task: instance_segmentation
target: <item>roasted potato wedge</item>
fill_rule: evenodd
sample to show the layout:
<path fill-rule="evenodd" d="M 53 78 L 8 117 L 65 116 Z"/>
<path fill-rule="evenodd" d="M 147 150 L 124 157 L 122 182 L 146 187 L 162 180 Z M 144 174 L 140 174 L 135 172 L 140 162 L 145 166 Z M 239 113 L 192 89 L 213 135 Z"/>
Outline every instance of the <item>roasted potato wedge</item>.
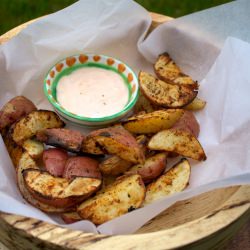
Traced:
<path fill-rule="evenodd" d="M 168 108 L 180 108 L 192 102 L 197 95 L 198 91 L 184 85 L 174 85 L 157 79 L 153 76 L 146 72 L 141 71 L 139 74 L 139 79 L 141 90 L 146 97 L 153 103 L 160 106 Z"/>
<path fill-rule="evenodd" d="M 34 198 L 46 204 L 51 205 L 57 207 L 71 207 L 82 201 L 87 198 L 94 193 L 100 188 L 101 184 L 101 180 L 96 178 L 76 177 L 74 179 L 70 180 L 63 178 L 55 177 L 44 171 L 39 169 L 28 169 L 23 171 L 23 176 L 25 185 L 28 190 Z"/>
<path fill-rule="evenodd" d="M 167 155 L 166 153 L 159 153 L 151 157 L 147 158 L 144 164 L 139 164 L 134 166 L 128 170 L 125 174 L 138 174 L 141 176 L 144 183 L 148 183 L 152 181 L 162 174 L 166 167 L 166 163 Z"/>
<path fill-rule="evenodd" d="M 148 113 L 155 111 L 158 108 L 150 102 L 141 92 L 138 99 L 138 100 L 135 105 L 133 109 L 133 110 L 135 114 L 143 112 Z"/>
<path fill-rule="evenodd" d="M 30 113 L 26 116 L 21 119 L 17 122 L 14 125 L 11 129 L 12 138 L 18 145 L 22 145 L 24 141 L 31 138 L 39 131 L 48 128 L 59 128 L 64 126 L 64 123 L 55 112 L 50 111 L 46 110 L 37 110 L 39 111 L 34 111 Z"/>
<path fill-rule="evenodd" d="M 198 122 L 196 118 L 192 112 L 190 111 L 185 111 L 183 115 L 181 117 L 174 125 L 172 128 L 175 129 L 182 130 L 187 132 L 193 135 L 194 135 L 197 139 L 200 131 L 200 127 Z"/>
<path fill-rule="evenodd" d="M 180 109 L 171 109 L 167 110 L 158 110 L 150 113 L 138 115 L 129 118 L 125 121 L 123 123 L 124 128 L 128 130 L 129 132 L 137 134 L 147 134 L 156 133 L 162 130 L 167 129 L 173 126 L 180 118 L 184 113 L 184 110 Z"/>
<path fill-rule="evenodd" d="M 10 157 L 15 168 L 17 167 L 22 156 L 25 150 L 20 146 L 15 143 L 12 138 L 11 134 L 8 132 L 4 134 L 3 139 L 5 144 Z"/>
<path fill-rule="evenodd" d="M 99 169 L 99 162 L 89 157 L 88 157 L 74 156 L 76 157 L 71 157 L 67 160 L 63 175 L 64 178 L 71 179 L 76 177 L 77 176 L 100 179 L 102 179 L 102 177 L 101 173 Z"/>
<path fill-rule="evenodd" d="M 155 64 L 154 65 L 154 69 L 156 74 L 158 78 L 164 81 L 175 84 L 178 84 L 190 86 L 192 88 L 197 89 L 198 85 L 197 81 L 195 81 L 189 76 L 183 73 L 181 70 L 175 63 L 169 55 L 168 53 L 164 53 L 159 56 Z"/>
<path fill-rule="evenodd" d="M 69 224 L 77 222 L 81 220 L 82 220 L 82 219 L 77 212 L 65 212 L 67 213 L 63 213 L 62 212 L 61 217 L 66 224 Z"/>
<path fill-rule="evenodd" d="M 201 145 L 197 139 L 191 134 L 185 131 L 174 129 L 167 129 L 169 130 L 164 130 L 160 132 L 159 132 L 151 138 L 148 144 L 149 149 L 156 150 L 164 150 L 168 152 L 174 152 L 186 157 L 189 157 L 195 160 L 202 161 L 202 160 L 206 160 L 206 156 L 204 151 Z"/>
<path fill-rule="evenodd" d="M 17 181 L 18 187 L 24 199 L 29 203 L 35 207 L 45 212 L 50 213 L 61 213 L 74 210 L 70 207 L 68 208 L 60 208 L 43 203 L 33 198 L 33 197 L 27 189 L 24 183 L 23 175 L 22 174 L 24 170 L 29 169 L 39 169 L 35 162 L 30 155 L 26 152 L 24 152 L 21 157 L 19 163 L 17 167 Z"/>
<path fill-rule="evenodd" d="M 68 151 L 74 152 L 78 152 L 81 150 L 81 146 L 83 141 L 85 137 L 79 131 L 62 128 L 52 128 L 50 129 L 46 129 L 39 131 L 36 135 L 36 139 L 48 145 L 57 146 L 55 147 L 60 147 L 67 150 Z"/>
<path fill-rule="evenodd" d="M 123 173 L 129 169 L 133 164 L 134 163 L 124 160 L 117 156 L 110 156 L 110 157 L 106 159 L 99 164 L 99 167 L 102 173 L 105 175 L 117 176 Z M 141 135 L 136 137 L 136 140 L 139 146 L 142 150 L 145 155 L 147 148 L 148 139 L 145 135 Z"/>
<path fill-rule="evenodd" d="M 44 167 L 51 175 L 58 177 L 62 177 L 64 173 L 64 168 L 65 170 L 66 163 L 69 157 L 68 153 L 64 150 L 59 148 L 50 148 L 45 150 L 44 150 L 42 158 Z"/>
<path fill-rule="evenodd" d="M 101 129 L 94 131 L 87 136 L 83 143 L 83 147 L 82 148 L 83 152 L 96 154 L 96 152 L 103 152 L 101 153 L 107 152 L 105 153 L 116 155 L 125 160 L 134 163 L 143 163 L 145 159 L 144 155 L 135 138 L 126 130 L 120 126 L 118 127 L 112 127 Z"/>
<path fill-rule="evenodd" d="M 196 111 L 203 109 L 206 105 L 206 101 L 203 100 L 197 97 L 191 102 L 191 103 L 183 107 L 185 110 Z"/>
<path fill-rule="evenodd" d="M 43 143 L 40 142 L 36 140 L 32 139 L 27 139 L 22 145 L 22 146 L 29 154 L 33 159 L 39 159 L 42 155 L 44 150 L 44 146 Z"/>
<path fill-rule="evenodd" d="M 172 167 L 172 168 L 162 175 L 155 181 L 147 186 L 146 191 L 146 196 L 145 200 L 144 205 L 149 204 L 159 199 L 163 198 L 167 196 L 175 193 L 180 192 L 185 189 L 189 182 L 191 172 L 191 168 L 189 163 L 187 159 L 183 158 L 182 160 Z"/>
<path fill-rule="evenodd" d="M 129 169 L 129 168 L 134 164 L 125 160 L 124 160 L 117 156 L 110 156 L 110 157 L 101 162 L 99 166 L 100 170 L 103 174 L 107 176 L 109 175 L 113 176 L 117 176 L 123 173 Z"/>
<path fill-rule="evenodd" d="M 36 106 L 29 100 L 23 96 L 16 96 L 4 105 L 2 109 L 0 111 L 0 130 L 1 132 L 4 128 L 8 127 L 21 118 L 27 115 L 31 112 L 37 110 Z"/>
<path fill-rule="evenodd" d="M 124 176 L 117 180 L 112 184 L 110 185 L 101 193 L 92 198 L 89 199 L 81 204 L 77 209 L 77 211 L 81 218 L 91 220 L 94 224 L 98 225 L 108 221 L 140 207 L 145 197 L 145 188 L 142 180 L 140 175 L 132 175 L 130 176 Z"/>

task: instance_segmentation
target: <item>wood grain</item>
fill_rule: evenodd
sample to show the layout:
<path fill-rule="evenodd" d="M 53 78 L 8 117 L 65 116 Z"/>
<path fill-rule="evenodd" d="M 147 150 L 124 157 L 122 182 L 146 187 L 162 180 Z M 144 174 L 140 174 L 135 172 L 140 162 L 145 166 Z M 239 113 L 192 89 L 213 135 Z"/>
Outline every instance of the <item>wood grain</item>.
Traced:
<path fill-rule="evenodd" d="M 4 245 L 0 244 L 0 249 L 15 249 L 25 250 L 30 249 L 103 249 L 169 249 L 177 248 L 186 249 L 219 249 L 225 246 L 225 245 L 246 222 L 250 216 L 250 185 L 224 188 L 212 191 L 184 201 L 178 202 L 147 223 L 133 235 L 121 235 L 115 236 L 99 235 L 63 228 L 34 219 L 28 218 L 22 216 L 4 213 L 0 213 L 0 240 Z M 0 44 L 5 43 L 17 34 L 34 20 L 32 20 L 0 36 Z M 153 21 L 151 29 L 164 22 L 171 20 L 172 18 L 157 14 L 151 13 Z"/>

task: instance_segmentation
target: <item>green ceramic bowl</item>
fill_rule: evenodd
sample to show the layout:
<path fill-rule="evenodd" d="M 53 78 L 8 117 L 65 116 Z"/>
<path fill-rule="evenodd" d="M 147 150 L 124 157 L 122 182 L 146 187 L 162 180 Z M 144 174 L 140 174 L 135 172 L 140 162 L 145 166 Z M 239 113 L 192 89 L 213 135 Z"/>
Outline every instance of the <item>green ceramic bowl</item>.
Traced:
<path fill-rule="evenodd" d="M 56 112 L 60 115 L 65 119 L 78 124 L 87 126 L 92 127 L 99 126 L 103 126 L 114 122 L 119 120 L 127 114 L 132 109 L 136 102 L 138 98 L 139 92 L 139 86 L 137 77 L 130 67 L 124 63 L 114 58 L 107 56 L 103 55 L 89 54 L 80 54 L 78 55 L 70 56 L 59 62 L 51 68 L 45 78 L 44 83 L 44 91 L 47 98 L 54 108 Z M 58 83 L 61 77 L 71 74 L 75 70 L 82 68 L 83 67 L 96 67 L 111 70 L 116 73 L 120 75 L 123 79 L 128 89 L 129 96 L 128 101 L 124 108 L 119 112 L 109 116 L 95 118 L 87 117 L 80 116 L 68 111 L 61 106 L 57 101 L 57 91 L 56 91 Z"/>

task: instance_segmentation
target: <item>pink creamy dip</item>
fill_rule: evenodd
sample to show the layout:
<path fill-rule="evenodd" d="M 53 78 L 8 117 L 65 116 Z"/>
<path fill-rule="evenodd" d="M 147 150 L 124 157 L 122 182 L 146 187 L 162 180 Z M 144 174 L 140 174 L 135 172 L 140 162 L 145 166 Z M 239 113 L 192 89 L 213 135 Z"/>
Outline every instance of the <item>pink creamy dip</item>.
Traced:
<path fill-rule="evenodd" d="M 129 96 L 128 89 L 122 77 L 118 74 L 110 70 L 94 67 L 85 67 L 77 70 L 66 76 L 63 76 L 59 81 L 57 87 L 57 100 L 66 110 L 80 116 L 96 118 L 113 115 L 119 112 L 124 108 L 128 101 Z"/>

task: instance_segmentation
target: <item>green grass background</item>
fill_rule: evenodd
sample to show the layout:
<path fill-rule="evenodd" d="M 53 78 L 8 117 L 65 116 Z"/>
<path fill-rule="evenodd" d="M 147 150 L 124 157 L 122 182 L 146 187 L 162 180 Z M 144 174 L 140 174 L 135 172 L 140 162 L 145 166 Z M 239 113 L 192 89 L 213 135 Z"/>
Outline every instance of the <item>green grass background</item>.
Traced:
<path fill-rule="evenodd" d="M 6 32 L 12 28 L 27 21 L 59 10 L 73 4 L 77 0 L 0 0 L 0 35 Z M 174 17 L 178 17 L 201 10 L 222 4 L 232 1 L 230 0 L 135 0 L 140 4 L 146 8 L 147 10 L 155 12 Z"/>

